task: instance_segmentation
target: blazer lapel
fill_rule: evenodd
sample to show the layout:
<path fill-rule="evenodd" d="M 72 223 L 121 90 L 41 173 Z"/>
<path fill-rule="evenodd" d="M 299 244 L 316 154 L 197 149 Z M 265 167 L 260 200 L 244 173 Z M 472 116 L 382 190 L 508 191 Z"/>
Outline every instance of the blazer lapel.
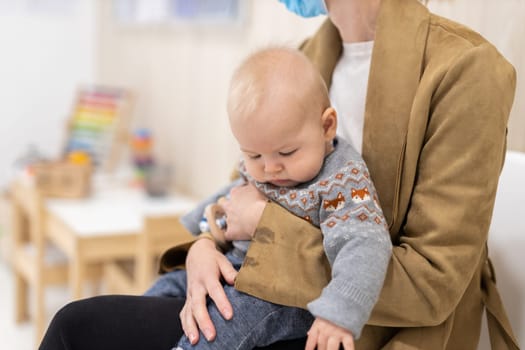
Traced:
<path fill-rule="evenodd" d="M 376 35 L 372 57 L 366 103 L 363 142 L 363 157 L 366 162 L 377 190 L 384 213 L 390 228 L 393 226 L 397 213 L 397 204 L 401 183 L 408 125 L 413 102 L 421 74 L 426 37 L 428 31 L 429 15 L 427 9 L 416 1 L 396 0 L 383 0 L 377 22 Z"/>
<path fill-rule="evenodd" d="M 342 52 L 342 40 L 337 29 L 330 20 L 326 20 L 322 25 L 314 37 L 304 43 L 300 48 L 319 70 L 327 86 L 330 87 L 333 72 Z"/>

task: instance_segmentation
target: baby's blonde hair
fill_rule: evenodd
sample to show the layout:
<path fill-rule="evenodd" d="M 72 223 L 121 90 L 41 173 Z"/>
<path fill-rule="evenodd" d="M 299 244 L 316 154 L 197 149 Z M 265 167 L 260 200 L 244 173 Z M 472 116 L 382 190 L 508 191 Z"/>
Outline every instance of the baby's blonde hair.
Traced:
<path fill-rule="evenodd" d="M 285 47 L 274 46 L 262 49 L 247 57 L 234 72 L 231 81 L 228 95 L 227 108 L 230 121 L 234 118 L 248 119 L 263 103 L 272 103 L 277 94 L 285 93 L 287 97 L 294 98 L 306 112 L 312 112 L 311 108 L 318 109 L 319 117 L 330 104 L 328 91 L 324 81 L 316 68 L 304 54 L 297 50 Z"/>

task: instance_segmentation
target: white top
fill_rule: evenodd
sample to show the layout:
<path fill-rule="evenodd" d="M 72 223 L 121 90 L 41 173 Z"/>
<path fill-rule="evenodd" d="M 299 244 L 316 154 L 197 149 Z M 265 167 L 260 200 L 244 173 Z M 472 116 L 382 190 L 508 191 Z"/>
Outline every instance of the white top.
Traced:
<path fill-rule="evenodd" d="M 47 210 L 57 217 L 80 236 L 88 236 L 114 234 L 135 234 L 143 230 L 143 221 L 146 216 L 183 215 L 194 207 L 196 203 L 193 199 L 180 195 L 174 194 L 164 197 L 155 198 L 149 197 L 140 188 L 123 187 L 108 187 L 101 190 L 96 190 L 90 197 L 83 199 L 45 199 Z"/>
<path fill-rule="evenodd" d="M 338 114 L 338 135 L 349 143 L 361 154 L 362 148 L 365 104 L 372 51 L 374 42 L 369 40 L 369 42 L 347 43 L 343 43 L 343 53 L 335 68 L 330 89 L 330 98 L 332 105 Z"/>

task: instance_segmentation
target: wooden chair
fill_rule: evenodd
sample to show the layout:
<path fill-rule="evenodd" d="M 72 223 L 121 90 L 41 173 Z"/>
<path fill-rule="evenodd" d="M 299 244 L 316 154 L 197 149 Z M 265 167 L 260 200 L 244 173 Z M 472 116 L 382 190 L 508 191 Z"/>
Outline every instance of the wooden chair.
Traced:
<path fill-rule="evenodd" d="M 158 266 L 158 259 L 162 253 L 175 244 L 184 243 L 189 241 L 193 238 L 182 225 L 179 220 L 179 216 L 172 215 L 166 216 L 145 217 L 144 228 L 137 241 L 136 254 L 133 260 L 115 261 L 109 262 L 104 265 L 104 274 L 106 283 L 107 291 L 114 294 L 131 294 L 138 295 L 144 293 L 156 278 Z"/>
<path fill-rule="evenodd" d="M 68 258 L 51 244 L 46 233 L 48 216 L 44 208 L 43 196 L 72 197 L 67 188 L 50 188 L 40 183 L 37 176 L 34 185 L 15 181 L 10 190 L 12 210 L 12 237 L 13 247 L 11 258 L 15 282 L 15 318 L 18 323 L 33 317 L 37 344 L 43 334 L 46 322 L 45 303 L 45 285 L 68 283 L 71 268 Z M 120 157 L 120 152 L 124 146 L 131 114 L 133 96 L 129 91 L 119 88 L 94 85 L 79 87 L 68 123 L 64 154 L 77 150 L 85 151 L 91 156 L 96 168 L 108 172 L 113 170 Z M 85 278 L 91 280 L 101 278 L 101 264 L 88 267 Z M 29 295 L 34 295 L 33 310 L 29 311 Z"/>
<path fill-rule="evenodd" d="M 45 298 L 45 288 L 48 284 L 67 283 L 67 262 L 64 256 L 50 246 L 45 238 L 43 230 L 43 224 L 45 217 L 40 193 L 33 187 L 25 186 L 15 183 L 11 188 L 10 194 L 12 209 L 12 240 L 11 263 L 14 271 L 15 289 L 15 319 L 17 323 L 33 318 L 37 344 L 43 334 L 46 321 Z M 34 293 L 33 310 L 29 310 L 29 293 Z"/>

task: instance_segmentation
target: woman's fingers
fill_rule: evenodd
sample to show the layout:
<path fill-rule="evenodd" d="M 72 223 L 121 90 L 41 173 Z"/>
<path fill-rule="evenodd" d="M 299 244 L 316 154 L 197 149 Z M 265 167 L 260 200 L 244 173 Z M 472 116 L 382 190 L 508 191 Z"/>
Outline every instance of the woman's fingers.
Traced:
<path fill-rule="evenodd" d="M 225 293 L 222 285 L 216 281 L 209 281 L 207 287 L 208 294 L 215 304 L 217 308 L 223 317 L 228 320 L 232 318 L 233 314 L 233 310 L 230 302 Z M 220 273 L 226 282 L 231 285 L 233 284 L 236 276 L 237 272 L 233 267 L 230 262 L 225 259 L 219 259 L 218 263 L 219 265 Z"/>
<path fill-rule="evenodd" d="M 353 350 L 355 349 L 354 344 L 353 338 L 349 338 L 347 337 L 343 339 L 343 346 L 345 350 Z"/>
<path fill-rule="evenodd" d="M 202 332 L 207 340 L 210 341 L 214 339 L 216 334 L 215 328 L 212 322 L 207 309 L 206 304 L 206 291 L 197 294 L 195 292 L 190 298 L 189 304 L 190 302 L 192 316 L 197 324 L 198 329 Z"/>
<path fill-rule="evenodd" d="M 199 339 L 199 332 L 193 316 L 190 303 L 190 299 L 186 298 L 186 302 L 179 315 L 184 333 L 188 338 L 192 344 L 196 344 Z"/>
<path fill-rule="evenodd" d="M 224 279 L 229 285 L 233 285 L 237 276 L 238 272 L 233 266 L 227 259 L 227 258 L 223 256 L 218 262 L 220 273 L 221 275 Z"/>
<path fill-rule="evenodd" d="M 305 350 L 315 350 L 315 349 L 317 345 L 317 340 L 316 336 L 312 335 L 313 334 L 308 333 L 308 336 L 307 341 L 305 346 Z"/>

